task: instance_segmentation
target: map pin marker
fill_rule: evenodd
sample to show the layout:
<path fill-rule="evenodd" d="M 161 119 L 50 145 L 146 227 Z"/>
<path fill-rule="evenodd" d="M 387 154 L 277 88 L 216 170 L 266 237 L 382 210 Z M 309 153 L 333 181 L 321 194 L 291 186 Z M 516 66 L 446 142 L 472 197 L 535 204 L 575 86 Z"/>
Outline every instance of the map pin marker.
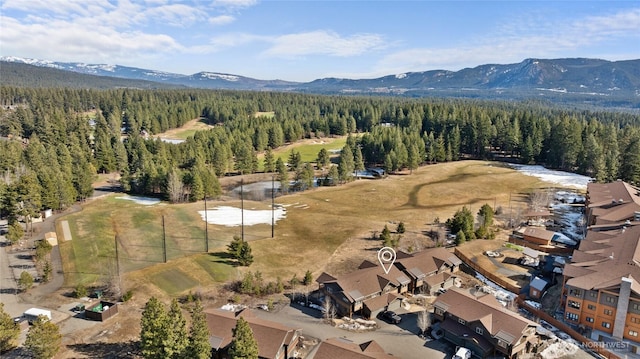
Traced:
<path fill-rule="evenodd" d="M 389 247 L 382 247 L 378 252 L 378 259 L 386 274 L 388 274 L 392 267 L 396 259 L 396 253 L 394 249 Z"/>

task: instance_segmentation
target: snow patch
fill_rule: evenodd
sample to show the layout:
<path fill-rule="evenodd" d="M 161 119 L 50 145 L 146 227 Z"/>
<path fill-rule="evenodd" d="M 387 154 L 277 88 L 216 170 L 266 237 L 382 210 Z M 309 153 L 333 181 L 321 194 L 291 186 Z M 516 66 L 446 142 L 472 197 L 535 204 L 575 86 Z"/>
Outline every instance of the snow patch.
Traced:
<path fill-rule="evenodd" d="M 398 79 L 402 79 L 407 77 L 407 74 L 405 73 L 401 74 L 399 74 L 395 75 L 395 78 Z"/>
<path fill-rule="evenodd" d="M 208 211 L 205 216 L 205 211 L 198 211 L 203 220 L 207 220 L 211 224 L 221 225 L 229 227 L 241 226 L 244 218 L 244 225 L 248 226 L 260 224 L 271 224 L 272 214 L 272 210 L 244 210 L 244 217 L 240 208 L 225 206 L 220 206 Z M 281 207 L 276 207 L 273 212 L 273 217 L 275 222 L 286 217 L 286 209 Z"/>
<path fill-rule="evenodd" d="M 579 348 L 575 345 L 566 341 L 560 340 L 550 345 L 540 353 L 540 357 L 545 358 L 556 358 L 572 356 L 577 352 Z"/>
<path fill-rule="evenodd" d="M 523 173 L 523 174 L 536 177 L 544 181 L 554 183 L 566 187 L 572 187 L 578 189 L 586 190 L 587 184 L 591 182 L 593 178 L 586 176 L 568 172 L 547 169 L 539 165 L 530 165 L 508 164 L 513 168 Z"/>
<path fill-rule="evenodd" d="M 126 196 L 120 196 L 115 198 L 117 199 L 121 199 L 126 200 L 133 201 L 137 204 L 148 205 L 154 205 L 160 203 L 160 200 L 156 198 L 146 197 L 133 196 L 125 195 Z"/>
<path fill-rule="evenodd" d="M 206 72 L 202 72 L 201 75 L 202 77 L 207 78 L 213 80 L 219 79 L 234 82 L 239 80 L 238 76 L 223 74 Z"/>

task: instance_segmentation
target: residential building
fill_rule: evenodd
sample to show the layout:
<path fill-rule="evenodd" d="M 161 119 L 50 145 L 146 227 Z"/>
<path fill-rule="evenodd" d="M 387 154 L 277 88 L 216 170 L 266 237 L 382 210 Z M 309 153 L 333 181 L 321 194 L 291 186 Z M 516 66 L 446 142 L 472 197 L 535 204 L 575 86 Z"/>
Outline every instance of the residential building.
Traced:
<path fill-rule="evenodd" d="M 220 359 L 227 358 L 227 352 L 232 341 L 233 337 L 233 329 L 235 328 L 237 320 L 241 317 L 247 321 L 252 330 L 258 346 L 259 354 L 259 358 L 264 359 L 284 359 L 292 356 L 297 347 L 298 342 L 301 330 L 258 318 L 251 310 L 245 309 L 238 312 L 219 309 L 205 311 L 207 324 L 210 334 L 209 341 L 211 345 L 213 353 L 213 357 Z"/>
<path fill-rule="evenodd" d="M 455 275 L 461 263 L 460 259 L 444 248 L 434 248 L 412 254 L 399 251 L 394 264 L 387 273 L 379 264 L 369 261 L 365 261 L 353 272 L 337 277 L 324 273 L 316 280 L 319 284 L 321 292 L 332 300 L 339 315 L 350 316 L 358 312 L 365 317 L 374 317 L 383 310 L 394 310 L 399 308 L 404 293 L 425 292 L 433 294 L 442 289 L 446 289 L 454 285 Z"/>
<path fill-rule="evenodd" d="M 330 338 L 320 343 L 320 345 L 312 359 L 387 359 L 394 359 L 395 357 L 389 354 L 385 353 L 384 349 L 375 341 L 368 341 L 361 344 L 358 344 L 345 338 Z"/>
<path fill-rule="evenodd" d="M 640 281 L 640 203 L 640 189 L 620 181 L 604 184 L 589 183 L 585 215 L 588 230 L 578 249 L 574 251 L 570 262 L 565 265 L 563 271 L 563 290 L 562 303 L 566 322 L 588 332 L 593 340 L 624 342 L 631 352 L 640 352 Z"/>
<path fill-rule="evenodd" d="M 515 358 L 530 351 L 540 340 L 536 331 L 537 324 L 503 307 L 493 295 L 476 292 L 473 296 L 469 291 L 456 288 L 452 288 L 439 296 L 433 304 L 435 318 L 441 321 L 440 327 L 444 332 L 444 338 L 456 346 L 466 347 L 473 351 L 474 355 L 481 358 L 498 355 L 510 358 Z"/>

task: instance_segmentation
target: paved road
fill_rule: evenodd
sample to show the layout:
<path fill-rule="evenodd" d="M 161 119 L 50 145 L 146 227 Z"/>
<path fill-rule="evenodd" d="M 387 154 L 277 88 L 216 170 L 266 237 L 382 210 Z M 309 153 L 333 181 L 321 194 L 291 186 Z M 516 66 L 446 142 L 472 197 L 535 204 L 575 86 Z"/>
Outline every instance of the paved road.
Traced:
<path fill-rule="evenodd" d="M 344 337 L 359 344 L 367 341 L 374 340 L 379 344 L 389 353 L 399 358 L 408 359 L 419 359 L 428 358 L 438 359 L 448 357 L 453 354 L 445 343 L 431 340 L 426 341 L 418 336 L 417 317 L 416 313 L 409 313 L 401 310 L 397 311 L 402 318 L 402 323 L 398 325 L 391 325 L 381 321 L 379 329 L 371 332 L 355 333 L 332 327 L 322 322 L 319 311 L 294 304 L 290 306 L 286 306 L 276 312 L 255 311 L 261 318 L 281 323 L 291 327 L 302 329 L 303 336 L 312 337 L 322 340 L 333 337 Z"/>

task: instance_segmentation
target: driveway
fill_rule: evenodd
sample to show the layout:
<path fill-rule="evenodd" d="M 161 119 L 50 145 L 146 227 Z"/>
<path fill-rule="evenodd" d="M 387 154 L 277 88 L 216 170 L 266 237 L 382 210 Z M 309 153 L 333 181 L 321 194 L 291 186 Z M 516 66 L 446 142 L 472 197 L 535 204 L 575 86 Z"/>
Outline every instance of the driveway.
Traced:
<path fill-rule="evenodd" d="M 356 333 L 332 327 L 324 323 L 319 311 L 294 304 L 272 312 L 268 312 L 257 310 L 256 315 L 264 319 L 276 322 L 292 327 L 302 329 L 302 336 L 312 337 L 322 340 L 333 337 L 340 337 L 348 339 L 358 344 L 368 341 L 374 340 L 384 348 L 386 352 L 399 358 L 408 359 L 419 359 L 428 358 L 438 359 L 448 357 L 454 353 L 448 351 L 448 345 L 443 342 L 431 340 L 426 341 L 418 336 L 417 315 L 402 310 L 396 311 L 402 318 L 402 322 L 398 325 L 392 325 L 376 319 L 381 328 L 370 332 Z"/>

